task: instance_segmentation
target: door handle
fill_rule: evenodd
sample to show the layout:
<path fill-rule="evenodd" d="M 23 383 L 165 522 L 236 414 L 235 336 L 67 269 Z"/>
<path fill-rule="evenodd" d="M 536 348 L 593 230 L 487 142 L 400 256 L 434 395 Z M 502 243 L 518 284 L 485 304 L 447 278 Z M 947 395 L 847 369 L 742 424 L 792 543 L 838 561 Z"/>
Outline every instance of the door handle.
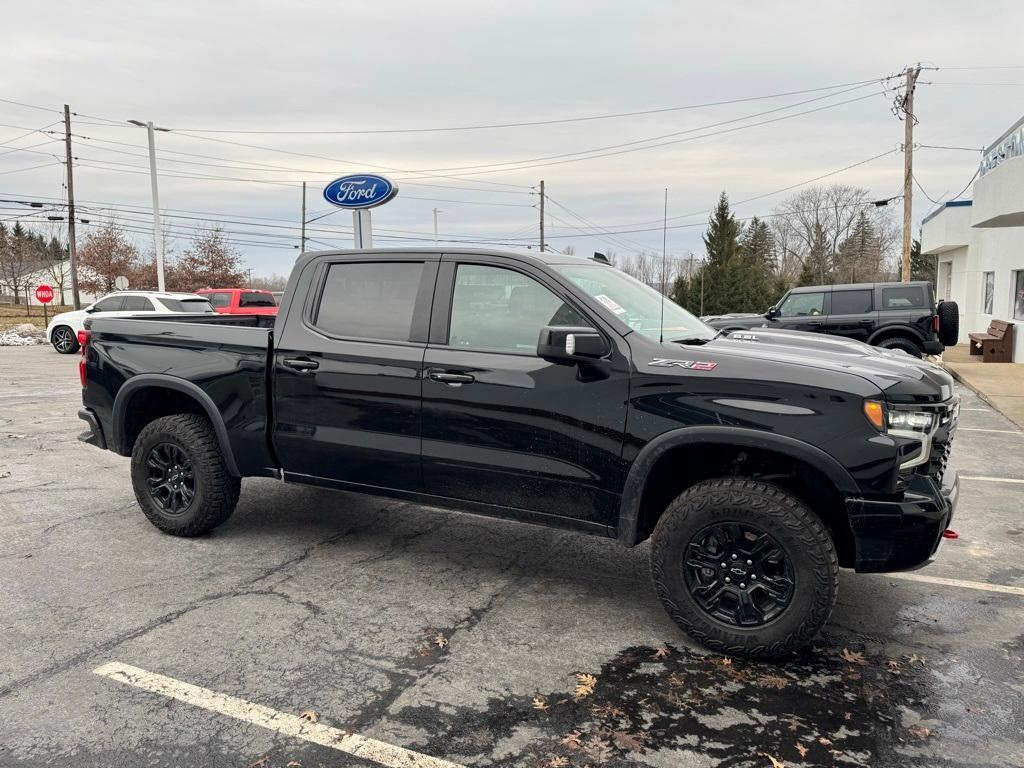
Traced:
<path fill-rule="evenodd" d="M 302 373 L 316 369 L 320 366 L 318 362 L 307 358 L 299 358 L 295 359 L 285 359 L 282 364 L 287 367 Z"/>
<path fill-rule="evenodd" d="M 862 325 L 871 325 L 875 323 L 877 321 L 870 319 L 862 319 L 857 322 Z"/>
<path fill-rule="evenodd" d="M 443 371 L 439 370 L 429 370 L 428 377 L 432 380 L 437 381 L 452 386 L 460 386 L 464 384 L 474 383 L 475 379 L 473 375 L 467 373 Z"/>
<path fill-rule="evenodd" d="M 822 325 L 822 321 L 810 321 L 806 323 L 809 326 L 818 326 Z"/>

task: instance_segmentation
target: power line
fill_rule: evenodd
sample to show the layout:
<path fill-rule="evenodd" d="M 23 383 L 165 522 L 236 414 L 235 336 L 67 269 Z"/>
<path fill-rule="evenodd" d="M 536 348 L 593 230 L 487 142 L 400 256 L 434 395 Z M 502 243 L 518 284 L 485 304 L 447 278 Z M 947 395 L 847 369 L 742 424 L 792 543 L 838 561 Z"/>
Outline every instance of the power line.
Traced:
<path fill-rule="evenodd" d="M 852 86 L 862 86 L 886 81 L 899 75 L 892 75 L 886 77 L 764 95 L 686 105 L 634 111 L 532 121 L 454 126 L 375 129 L 340 130 L 333 129 L 273 130 L 181 128 L 176 130 L 193 133 L 210 133 L 244 135 L 266 134 L 281 135 L 354 135 L 468 131 L 540 126 L 623 118 L 697 109 L 756 101 L 837 89 Z"/>

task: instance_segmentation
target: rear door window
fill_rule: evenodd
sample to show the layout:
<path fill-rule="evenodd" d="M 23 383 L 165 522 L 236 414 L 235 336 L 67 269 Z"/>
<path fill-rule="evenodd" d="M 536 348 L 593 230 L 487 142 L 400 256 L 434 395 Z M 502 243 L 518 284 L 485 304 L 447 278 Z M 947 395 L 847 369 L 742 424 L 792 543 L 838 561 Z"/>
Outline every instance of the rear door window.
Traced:
<path fill-rule="evenodd" d="M 927 307 L 924 286 L 900 286 L 898 287 L 886 287 L 881 289 L 881 309 L 886 310 L 901 310 Z"/>
<path fill-rule="evenodd" d="M 830 315 L 866 314 L 872 311 L 872 292 L 869 288 L 861 290 L 844 290 L 832 291 Z"/>
<path fill-rule="evenodd" d="M 122 311 L 145 312 L 154 311 L 154 307 L 148 298 L 141 296 L 125 296 L 124 303 Z"/>
<path fill-rule="evenodd" d="M 330 265 L 318 305 L 312 319 L 313 325 L 323 332 L 336 337 L 399 341 L 409 341 L 416 301 L 424 266 L 422 262 L 349 262 Z"/>

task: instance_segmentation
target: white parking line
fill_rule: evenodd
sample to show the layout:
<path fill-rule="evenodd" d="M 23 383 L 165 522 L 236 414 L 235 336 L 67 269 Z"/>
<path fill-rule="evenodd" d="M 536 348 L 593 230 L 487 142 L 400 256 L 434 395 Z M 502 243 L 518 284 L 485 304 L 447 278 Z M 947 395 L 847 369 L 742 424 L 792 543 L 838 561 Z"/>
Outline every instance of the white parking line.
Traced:
<path fill-rule="evenodd" d="M 232 717 L 285 735 L 314 743 L 393 768 L 463 768 L 457 764 L 370 738 L 317 723 L 313 723 L 299 717 L 228 695 L 186 683 L 127 664 L 112 662 L 96 668 L 93 673 L 145 690 L 181 701 L 214 712 Z"/>
<path fill-rule="evenodd" d="M 958 431 L 980 432 L 991 433 L 1014 434 L 1024 434 L 1019 430 L 1011 430 L 989 429 L 978 428 L 958 427 Z"/>
<path fill-rule="evenodd" d="M 981 476 L 959 475 L 960 480 L 978 481 L 997 482 L 1016 484 L 1024 484 L 1024 479 L 1016 479 L 987 476 Z"/>
<path fill-rule="evenodd" d="M 1015 595 L 1024 597 L 1024 587 L 1017 587 L 973 581 L 931 576 L 915 573 L 892 573 L 883 575 L 887 578 L 961 588 Z"/>

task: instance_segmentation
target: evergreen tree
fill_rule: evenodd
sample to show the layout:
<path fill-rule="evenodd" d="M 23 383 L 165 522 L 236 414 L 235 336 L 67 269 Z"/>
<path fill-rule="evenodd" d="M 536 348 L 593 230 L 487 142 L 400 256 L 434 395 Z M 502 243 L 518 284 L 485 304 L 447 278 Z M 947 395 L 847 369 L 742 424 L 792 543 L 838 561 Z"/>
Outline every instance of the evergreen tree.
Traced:
<path fill-rule="evenodd" d="M 879 272 L 882 256 L 878 235 L 875 227 L 864 211 L 860 211 L 849 236 L 841 244 L 837 253 L 833 273 L 833 282 L 855 283 L 876 280 L 879 276 Z"/>
<path fill-rule="evenodd" d="M 723 190 L 718 203 L 709 220 L 708 228 L 703 237 L 708 259 L 702 267 L 704 286 L 704 314 L 708 315 L 742 311 L 745 288 L 745 266 L 740 253 L 740 237 L 744 228 L 732 215 L 726 194 Z"/>
<path fill-rule="evenodd" d="M 817 285 L 826 285 L 832 282 L 833 255 L 830 251 L 828 242 L 824 230 L 820 224 L 815 224 L 812 243 L 808 253 L 803 262 L 797 284 L 798 286 Z"/>
<path fill-rule="evenodd" d="M 754 312 L 762 312 L 777 299 L 774 281 L 775 262 L 773 238 L 767 224 L 755 216 L 749 223 L 740 241 L 740 253 L 743 277 L 741 294 L 737 297 L 737 304 L 740 308 L 733 311 Z"/>
<path fill-rule="evenodd" d="M 937 265 L 937 255 L 923 255 L 921 252 L 921 242 L 917 239 L 912 240 L 911 257 L 911 280 L 931 281 L 934 285 L 936 281 Z"/>

